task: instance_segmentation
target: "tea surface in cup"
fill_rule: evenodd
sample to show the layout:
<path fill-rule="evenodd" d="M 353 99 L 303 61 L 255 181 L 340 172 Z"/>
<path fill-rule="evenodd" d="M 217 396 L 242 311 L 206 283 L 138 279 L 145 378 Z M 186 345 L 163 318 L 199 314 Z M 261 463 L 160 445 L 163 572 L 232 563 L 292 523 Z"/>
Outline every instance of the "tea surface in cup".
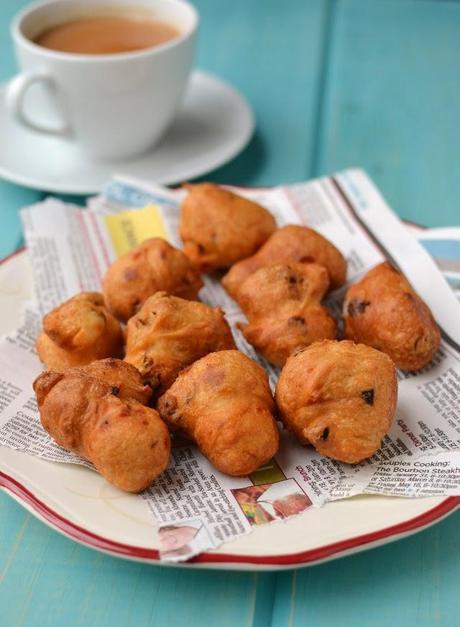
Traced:
<path fill-rule="evenodd" d="M 36 44 L 52 50 L 70 53 L 99 55 L 129 52 L 154 47 L 169 41 L 177 37 L 182 33 L 173 25 L 150 18 L 141 18 L 125 16 L 101 16 L 76 19 L 60 24 L 44 31 L 34 40 Z"/>

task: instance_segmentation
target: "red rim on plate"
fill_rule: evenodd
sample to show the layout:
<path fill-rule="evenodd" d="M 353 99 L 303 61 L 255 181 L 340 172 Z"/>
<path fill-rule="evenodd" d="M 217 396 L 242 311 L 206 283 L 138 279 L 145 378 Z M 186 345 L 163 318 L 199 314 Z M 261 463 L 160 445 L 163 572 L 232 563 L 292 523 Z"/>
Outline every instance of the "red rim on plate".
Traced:
<path fill-rule="evenodd" d="M 316 563 L 345 554 L 353 549 L 362 550 L 377 545 L 383 540 L 395 540 L 406 535 L 420 531 L 445 517 L 460 507 L 460 497 L 448 497 L 436 506 L 417 516 L 400 523 L 376 531 L 305 551 L 283 555 L 273 555 L 263 556 L 205 552 L 194 558 L 185 564 L 209 564 L 258 565 L 268 567 L 296 567 Z M 96 534 L 72 522 L 49 507 L 16 479 L 0 470 L 0 487 L 13 495 L 16 500 L 23 503 L 48 524 L 68 537 L 89 547 L 109 553 L 115 556 L 156 563 L 160 563 L 158 550 L 119 543 Z M 21 248 L 1 260 L 0 264 L 7 262 L 25 250 Z"/>
<path fill-rule="evenodd" d="M 337 557 L 353 548 L 369 548 L 383 539 L 391 538 L 395 540 L 409 532 L 421 530 L 442 519 L 460 506 L 460 497 L 449 497 L 438 505 L 420 515 L 398 524 L 373 532 L 306 551 L 285 555 L 276 555 L 264 556 L 248 555 L 242 556 L 229 553 L 216 553 L 204 552 L 187 563 L 214 564 L 251 564 L 293 567 L 315 563 L 333 557 Z M 0 472 L 0 487 L 12 493 L 15 497 L 29 506 L 47 522 L 65 535 L 92 548 L 102 550 L 121 557 L 158 562 L 159 555 L 157 550 L 119 543 L 90 532 L 70 521 L 53 510 L 39 499 L 19 482 L 5 473 Z"/>

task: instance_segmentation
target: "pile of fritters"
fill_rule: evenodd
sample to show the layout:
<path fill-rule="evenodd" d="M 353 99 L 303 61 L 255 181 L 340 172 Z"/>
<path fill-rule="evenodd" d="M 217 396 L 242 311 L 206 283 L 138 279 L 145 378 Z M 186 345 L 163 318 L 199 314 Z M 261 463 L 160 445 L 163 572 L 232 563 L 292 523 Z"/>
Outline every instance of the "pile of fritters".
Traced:
<path fill-rule="evenodd" d="M 103 294 L 85 292 L 74 296 L 47 314 L 36 342 L 37 353 L 47 368 L 34 383 L 42 424 L 56 442 L 92 461 L 96 469 L 115 486 L 128 491 L 142 491 L 168 466 L 170 446 L 169 430 L 192 440 L 219 471 L 237 476 L 250 474 L 273 457 L 279 448 L 277 415 L 302 444 L 312 444 L 319 453 L 347 463 L 357 463 L 375 454 L 392 423 L 397 399 L 396 367 L 413 370 L 427 366 L 440 344 L 440 333 L 430 311 L 403 276 L 387 262 L 376 266 L 346 292 L 343 311 L 345 340 L 337 340 L 337 323 L 323 302 L 329 292 L 346 284 L 347 261 L 332 243 L 311 228 L 291 224 L 278 229 L 272 215 L 262 206 L 215 184 L 188 185 L 181 211 L 180 234 L 185 248 L 181 252 L 159 237 L 145 241 L 110 266 L 103 281 Z M 265 359 L 282 369 L 273 401 L 266 371 L 238 350 L 223 312 L 197 300 L 203 273 L 226 269 L 221 284 L 240 306 L 248 321 L 236 327 Z"/>

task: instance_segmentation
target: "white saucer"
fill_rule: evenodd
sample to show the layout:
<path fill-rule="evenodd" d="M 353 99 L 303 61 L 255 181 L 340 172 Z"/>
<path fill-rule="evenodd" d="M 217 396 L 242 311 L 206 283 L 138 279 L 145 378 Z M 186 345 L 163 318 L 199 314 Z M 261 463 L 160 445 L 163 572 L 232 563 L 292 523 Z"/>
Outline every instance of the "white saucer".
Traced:
<path fill-rule="evenodd" d="M 163 184 L 171 184 L 194 178 L 216 168 L 233 158 L 248 143 L 254 128 L 253 114 L 245 99 L 233 88 L 218 78 L 201 71 L 194 71 L 182 107 L 173 125 L 161 143 L 150 153 L 134 160 L 110 162 L 94 162 L 83 158 L 74 146 L 64 140 L 35 133 L 24 128 L 12 120 L 5 107 L 5 86 L 0 88 L 0 177 L 28 187 L 49 191 L 76 194 L 97 193 L 114 172 L 129 175 Z"/>

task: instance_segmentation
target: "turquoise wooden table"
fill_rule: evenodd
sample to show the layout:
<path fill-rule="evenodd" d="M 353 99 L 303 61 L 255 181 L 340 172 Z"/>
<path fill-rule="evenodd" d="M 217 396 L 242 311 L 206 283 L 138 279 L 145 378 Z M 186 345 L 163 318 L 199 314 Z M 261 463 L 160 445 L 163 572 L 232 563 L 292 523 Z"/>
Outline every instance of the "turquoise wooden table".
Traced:
<path fill-rule="evenodd" d="M 432 226 L 460 224 L 460 82 L 457 75 L 460 52 L 460 2 L 434 0 L 234 0 L 230 3 L 198 0 L 202 23 L 198 62 L 201 67 L 219 74 L 243 90 L 256 112 L 258 127 L 250 146 L 237 159 L 206 178 L 217 181 L 249 185 L 266 185 L 303 180 L 348 166 L 362 166 L 370 173 L 401 217 Z M 458 531 L 460 513 L 409 539 L 335 562 L 303 570 L 273 574 L 191 571 L 146 566 L 111 558 L 82 547 L 58 535 L 33 518 L 5 495 L 0 493 L 0 626 L 170 626 L 358 626 L 451 627 L 460 625 L 460 543 Z M 21 243 L 17 208 L 44 197 L 42 193 L 0 181 L 0 254 L 5 256 Z M 0 80 L 11 76 L 15 68 L 8 35 L 8 23 L 15 12 L 26 3 L 21 0 L 0 2 Z"/>

